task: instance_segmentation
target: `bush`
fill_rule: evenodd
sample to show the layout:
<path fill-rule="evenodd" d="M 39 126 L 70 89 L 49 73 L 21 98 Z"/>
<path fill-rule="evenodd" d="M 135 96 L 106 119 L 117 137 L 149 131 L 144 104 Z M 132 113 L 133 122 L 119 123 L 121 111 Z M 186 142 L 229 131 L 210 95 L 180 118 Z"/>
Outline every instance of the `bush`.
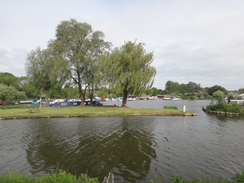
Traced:
<path fill-rule="evenodd" d="M 179 109 L 175 106 L 164 106 L 164 109 L 172 109 L 177 110 Z"/>
<path fill-rule="evenodd" d="M 242 110 L 242 106 L 239 104 L 231 102 L 231 104 L 230 102 L 227 106 L 227 111 L 226 112 L 238 113 L 242 113 L 243 111 Z"/>
<path fill-rule="evenodd" d="M 235 174 L 236 175 L 232 178 L 232 182 L 235 183 L 244 183 L 244 172 L 242 172 Z"/>
<path fill-rule="evenodd" d="M 243 113 L 242 105 L 240 104 L 234 103 L 232 102 L 228 104 L 224 101 L 217 101 L 219 102 L 217 104 L 212 103 L 214 102 L 209 103 L 211 104 L 207 106 L 207 110 L 216 111 L 230 112 L 233 113 Z"/>

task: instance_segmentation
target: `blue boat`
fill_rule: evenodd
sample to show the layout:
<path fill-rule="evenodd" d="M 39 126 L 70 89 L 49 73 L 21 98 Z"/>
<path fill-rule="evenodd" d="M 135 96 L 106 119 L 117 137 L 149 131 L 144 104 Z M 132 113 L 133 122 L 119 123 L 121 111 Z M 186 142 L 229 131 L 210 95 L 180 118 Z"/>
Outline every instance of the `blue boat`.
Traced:
<path fill-rule="evenodd" d="M 50 107 L 61 107 L 74 106 L 78 106 L 82 103 L 79 101 L 74 101 L 72 102 L 60 102 L 59 104 L 57 103 L 50 104 Z"/>
<path fill-rule="evenodd" d="M 50 107 L 64 107 L 73 106 L 77 106 L 81 105 L 81 101 L 72 101 L 70 102 L 60 102 L 59 104 L 57 103 L 50 104 Z M 92 101 L 92 105 L 100 105 L 102 104 L 98 101 Z M 90 105 L 90 101 L 85 101 L 85 105 L 88 105 L 86 106 Z"/>

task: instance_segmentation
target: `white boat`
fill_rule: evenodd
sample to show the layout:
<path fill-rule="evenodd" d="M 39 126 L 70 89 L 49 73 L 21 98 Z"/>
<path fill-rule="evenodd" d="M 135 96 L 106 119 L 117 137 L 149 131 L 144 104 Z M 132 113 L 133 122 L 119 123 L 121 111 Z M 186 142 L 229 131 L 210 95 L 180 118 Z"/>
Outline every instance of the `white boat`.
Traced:
<path fill-rule="evenodd" d="M 231 100 L 229 101 L 235 103 L 240 104 L 244 103 L 244 100 Z"/>
<path fill-rule="evenodd" d="M 175 97 L 170 100 L 183 100 L 181 98 Z"/>
<path fill-rule="evenodd" d="M 166 98 L 163 98 L 163 100 L 172 100 L 172 99 L 168 97 L 164 97 Z"/>
<path fill-rule="evenodd" d="M 136 101 L 136 98 L 133 98 L 131 97 L 126 100 L 130 101 Z"/>

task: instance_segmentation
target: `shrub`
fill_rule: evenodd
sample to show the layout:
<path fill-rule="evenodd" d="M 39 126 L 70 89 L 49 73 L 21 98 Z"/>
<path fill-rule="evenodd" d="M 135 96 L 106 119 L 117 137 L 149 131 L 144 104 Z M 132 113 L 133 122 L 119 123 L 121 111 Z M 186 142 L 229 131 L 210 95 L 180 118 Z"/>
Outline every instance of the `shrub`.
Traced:
<path fill-rule="evenodd" d="M 244 183 L 244 172 L 242 172 L 235 174 L 236 175 L 232 178 L 232 182 L 235 183 Z"/>
<path fill-rule="evenodd" d="M 242 106 L 239 104 L 231 102 L 231 104 L 230 102 L 227 106 L 227 111 L 226 112 L 238 113 L 242 113 Z"/>
<path fill-rule="evenodd" d="M 177 110 L 179 109 L 175 106 L 164 106 L 164 109 L 172 109 Z"/>
<path fill-rule="evenodd" d="M 209 103 L 211 104 L 207 106 L 207 110 L 216 111 L 230 112 L 233 113 L 243 113 L 242 105 L 240 104 L 234 103 L 232 102 L 228 104 L 224 101 L 217 101 L 219 102 L 217 104 L 212 103 L 214 102 Z"/>

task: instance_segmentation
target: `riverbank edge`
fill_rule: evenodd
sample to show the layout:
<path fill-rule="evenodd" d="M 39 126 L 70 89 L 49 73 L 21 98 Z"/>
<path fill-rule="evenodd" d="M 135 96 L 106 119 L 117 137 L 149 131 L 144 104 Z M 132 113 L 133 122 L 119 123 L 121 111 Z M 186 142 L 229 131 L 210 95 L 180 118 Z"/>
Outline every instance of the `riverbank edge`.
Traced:
<path fill-rule="evenodd" d="M 96 112 L 92 111 L 84 112 L 81 109 L 80 114 L 71 114 L 67 113 L 67 111 L 63 114 L 51 114 L 47 115 L 42 113 L 43 108 L 39 109 L 37 112 L 31 113 L 33 112 L 28 112 L 28 108 L 27 110 L 21 109 L 24 114 L 25 115 L 17 115 L 19 114 L 14 115 L 0 116 L 0 120 L 5 120 L 26 119 L 31 119 L 52 118 L 75 118 L 96 117 L 114 117 L 143 116 L 197 116 L 197 114 L 193 112 L 188 111 L 184 112 L 180 110 L 176 110 L 156 109 L 148 109 L 148 110 L 144 108 L 143 109 L 135 108 L 127 108 L 115 107 L 117 108 L 112 108 L 111 107 L 112 111 Z M 49 108 L 45 108 L 46 111 Z M 98 107 L 93 107 L 96 108 L 100 108 Z M 10 109 L 5 109 L 8 110 L 12 110 Z M 67 106 L 66 109 L 68 109 Z M 54 110 L 53 107 L 52 110 Z M 122 109 L 123 111 L 120 110 Z"/>

